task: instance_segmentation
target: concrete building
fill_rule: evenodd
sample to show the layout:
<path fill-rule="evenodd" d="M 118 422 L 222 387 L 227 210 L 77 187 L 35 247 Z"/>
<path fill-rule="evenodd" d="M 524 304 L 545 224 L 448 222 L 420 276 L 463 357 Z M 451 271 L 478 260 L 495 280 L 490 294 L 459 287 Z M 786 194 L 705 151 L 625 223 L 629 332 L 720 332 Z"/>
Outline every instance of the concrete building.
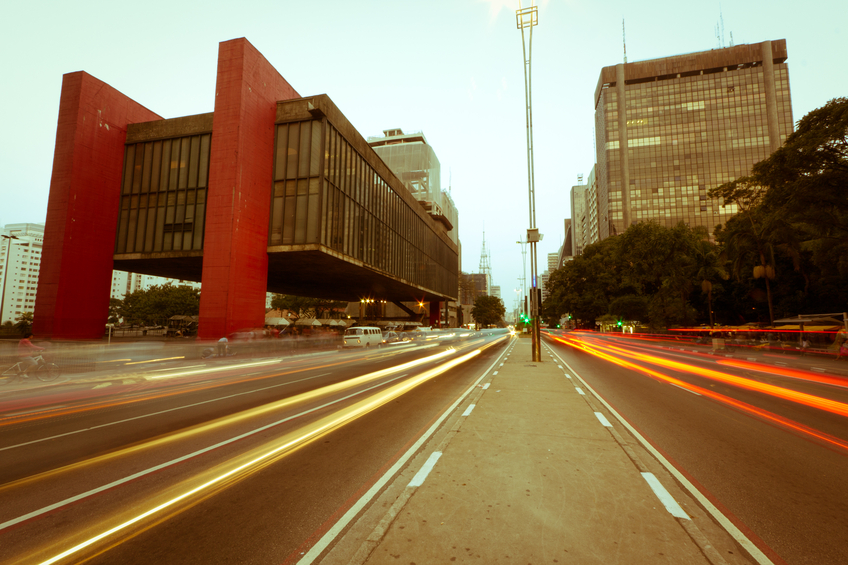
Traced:
<path fill-rule="evenodd" d="M 621 233 L 634 222 L 654 220 L 667 227 L 683 222 L 691 226 L 704 226 L 711 234 L 716 224 L 723 223 L 737 211 L 731 207 L 722 208 L 719 202 L 708 199 L 707 190 L 749 173 L 752 166 L 778 148 L 793 129 L 788 70 L 786 40 L 772 41 L 605 67 L 601 71 L 594 95 L 597 165 L 597 204 L 599 239 Z"/>
<path fill-rule="evenodd" d="M 587 238 L 588 226 L 589 219 L 586 199 L 587 187 L 584 185 L 576 185 L 571 188 L 570 194 L 571 214 L 571 242 L 569 253 L 572 257 L 581 255 Z"/>
<path fill-rule="evenodd" d="M 367 297 L 394 302 L 413 300 L 431 302 L 430 319 L 438 322 L 441 304 L 457 300 L 458 254 L 448 218 L 432 213 L 408 191 L 410 185 L 442 196 L 437 181 L 401 182 L 326 94 L 303 98 L 246 38 L 219 43 L 213 112 L 166 119 L 82 70 L 63 76 L 34 330 L 40 338 L 100 338 L 106 321 L 113 269 L 202 283 L 199 337 L 213 340 L 241 328 L 263 326 L 268 291 L 348 301 Z"/>
<path fill-rule="evenodd" d="M 491 296 L 493 296 L 497 298 L 502 299 L 501 291 L 501 287 L 497 285 L 495 285 L 491 287 Z"/>
<path fill-rule="evenodd" d="M 10 322 L 16 323 L 21 315 L 28 312 L 34 312 L 41 261 L 42 248 L 44 233 L 44 225 L 24 223 L 22 224 L 8 224 L 0 232 L 0 323 Z"/>
<path fill-rule="evenodd" d="M 597 194 L 598 190 L 596 171 L 597 166 L 593 165 L 592 169 L 588 177 L 585 196 L 586 214 L 587 222 L 586 229 L 583 234 L 582 249 L 591 244 L 600 241 L 598 217 L 598 198 Z"/>

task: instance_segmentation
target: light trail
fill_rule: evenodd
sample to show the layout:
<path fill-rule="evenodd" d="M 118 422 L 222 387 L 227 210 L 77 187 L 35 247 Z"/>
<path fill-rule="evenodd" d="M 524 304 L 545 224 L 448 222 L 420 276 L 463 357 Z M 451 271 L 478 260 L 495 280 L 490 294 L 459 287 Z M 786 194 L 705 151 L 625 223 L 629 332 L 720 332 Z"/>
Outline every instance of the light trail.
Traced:
<path fill-rule="evenodd" d="M 176 505 L 180 502 L 222 483 L 228 479 L 244 478 L 247 472 L 263 466 L 293 450 L 320 437 L 334 429 L 358 418 L 391 401 L 426 381 L 447 371 L 479 354 L 482 350 L 478 349 L 388 388 L 380 393 L 359 401 L 348 408 L 324 417 L 300 430 L 287 434 L 279 440 L 277 445 L 257 455 L 256 450 L 247 456 L 247 460 L 226 471 L 222 472 L 194 487 L 149 509 L 42 562 L 41 565 L 50 565 L 74 554 L 145 519 Z M 450 352 L 443 352 L 431 357 L 441 357 Z M 414 365 L 420 364 L 421 360 L 417 360 Z"/>
<path fill-rule="evenodd" d="M 593 355 L 621 366 L 647 375 L 660 381 L 715 400 L 784 427 L 816 438 L 844 450 L 848 450 L 848 442 L 800 423 L 736 399 L 664 374 L 641 365 L 618 358 L 604 352 L 599 348 L 574 340 L 553 338 L 557 341 L 583 350 Z M 848 415 L 848 405 L 839 402 L 810 395 L 718 372 L 669 361 L 668 363 L 657 363 L 666 368 L 670 365 L 675 366 L 674 370 L 701 375 L 711 379 L 776 396 L 818 408 L 840 415 Z M 739 385 L 736 380 L 746 381 L 760 386 L 747 386 L 747 382 Z M 632 358 L 650 357 L 650 356 L 635 354 Z M 733 379 L 728 381 L 723 377 L 729 377 Z M 813 398 L 818 402 L 808 402 Z"/>

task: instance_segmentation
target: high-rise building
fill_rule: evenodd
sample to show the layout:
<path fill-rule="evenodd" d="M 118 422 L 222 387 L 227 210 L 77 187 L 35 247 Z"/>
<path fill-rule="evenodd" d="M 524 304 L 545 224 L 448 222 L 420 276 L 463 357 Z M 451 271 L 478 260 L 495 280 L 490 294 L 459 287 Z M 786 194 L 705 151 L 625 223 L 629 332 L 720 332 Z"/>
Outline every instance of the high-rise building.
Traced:
<path fill-rule="evenodd" d="M 720 202 L 707 199 L 709 189 L 749 173 L 752 166 L 780 147 L 793 128 L 789 83 L 786 40 L 772 41 L 605 67 L 601 71 L 594 98 L 595 109 L 597 168 L 597 200 L 599 239 L 621 233 L 634 222 L 654 220 L 667 227 L 683 222 L 691 226 L 704 226 L 711 234 L 716 224 L 723 223 L 736 212 L 733 206 L 722 207 Z"/>
<path fill-rule="evenodd" d="M 596 172 L 596 165 L 594 165 L 588 177 L 586 195 L 585 194 L 586 206 L 587 227 L 583 234 L 583 239 L 582 248 L 585 249 L 585 247 L 600 240 L 599 234 L 598 213 L 598 201 L 597 194 L 598 190 Z"/>
<path fill-rule="evenodd" d="M 43 224 L 22 223 L 24 224 L 7 224 L 0 235 L 0 323 L 16 322 L 23 313 L 34 312 L 36 293 L 40 268 L 44 228 Z"/>
<path fill-rule="evenodd" d="M 568 251 L 571 256 L 577 256 L 581 255 L 584 246 L 585 234 L 588 224 L 588 212 L 586 204 L 586 199 L 587 187 L 583 185 L 572 186 L 570 194 L 571 210 L 571 246 Z"/>
<path fill-rule="evenodd" d="M 442 222 L 448 230 L 448 235 L 454 243 L 458 243 L 458 213 L 449 193 L 441 190 L 440 179 L 440 163 L 433 149 L 422 132 L 405 133 L 399 128 L 383 130 L 384 137 L 368 136 L 368 143 L 406 187 L 415 199 L 419 201 L 433 218 Z"/>

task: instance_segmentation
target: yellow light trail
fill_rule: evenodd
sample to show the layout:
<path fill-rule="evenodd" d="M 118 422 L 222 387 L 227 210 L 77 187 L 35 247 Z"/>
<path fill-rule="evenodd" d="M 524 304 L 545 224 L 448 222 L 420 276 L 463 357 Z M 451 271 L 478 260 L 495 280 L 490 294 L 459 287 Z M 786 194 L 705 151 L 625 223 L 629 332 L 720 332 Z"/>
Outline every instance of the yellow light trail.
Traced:
<path fill-rule="evenodd" d="M 424 382 L 472 358 L 480 353 L 478 349 L 420 374 L 415 377 L 394 385 L 383 391 L 356 403 L 348 408 L 327 416 L 307 426 L 303 429 L 286 435 L 281 438 L 282 443 L 247 461 L 200 484 L 181 494 L 166 501 L 72 547 L 47 560 L 43 561 L 40 565 L 50 565 L 74 554 L 104 539 L 167 509 L 228 479 L 234 478 L 241 473 L 265 463 L 294 449 L 316 439 L 333 429 L 360 417 L 398 397 Z M 437 358 L 450 353 L 446 351 L 430 357 Z M 419 365 L 423 360 L 418 360 L 404 365 Z M 381 374 L 388 370 L 372 373 Z"/>

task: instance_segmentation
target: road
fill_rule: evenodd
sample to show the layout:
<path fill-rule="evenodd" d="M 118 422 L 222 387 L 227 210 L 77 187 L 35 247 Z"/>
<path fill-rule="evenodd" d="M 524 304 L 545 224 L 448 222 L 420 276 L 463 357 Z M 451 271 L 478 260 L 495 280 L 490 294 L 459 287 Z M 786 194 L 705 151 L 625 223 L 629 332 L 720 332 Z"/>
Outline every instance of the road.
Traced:
<path fill-rule="evenodd" d="M 348 351 L 281 359 L 229 359 L 150 372 L 138 382 L 105 388 L 72 382 L 50 389 L 49 394 L 0 398 L 0 563 L 295 563 L 352 509 L 369 503 L 363 496 L 389 479 L 416 452 L 416 446 L 470 389 L 503 350 L 509 338 L 503 331 L 431 340 L 367 351 Z"/>
<path fill-rule="evenodd" d="M 812 371 L 761 365 L 743 360 L 669 348 L 659 343 L 579 332 L 563 332 L 546 340 L 564 363 L 656 448 L 775 563 L 822 565 L 848 563 L 848 391 L 848 379 L 831 377 Z"/>

